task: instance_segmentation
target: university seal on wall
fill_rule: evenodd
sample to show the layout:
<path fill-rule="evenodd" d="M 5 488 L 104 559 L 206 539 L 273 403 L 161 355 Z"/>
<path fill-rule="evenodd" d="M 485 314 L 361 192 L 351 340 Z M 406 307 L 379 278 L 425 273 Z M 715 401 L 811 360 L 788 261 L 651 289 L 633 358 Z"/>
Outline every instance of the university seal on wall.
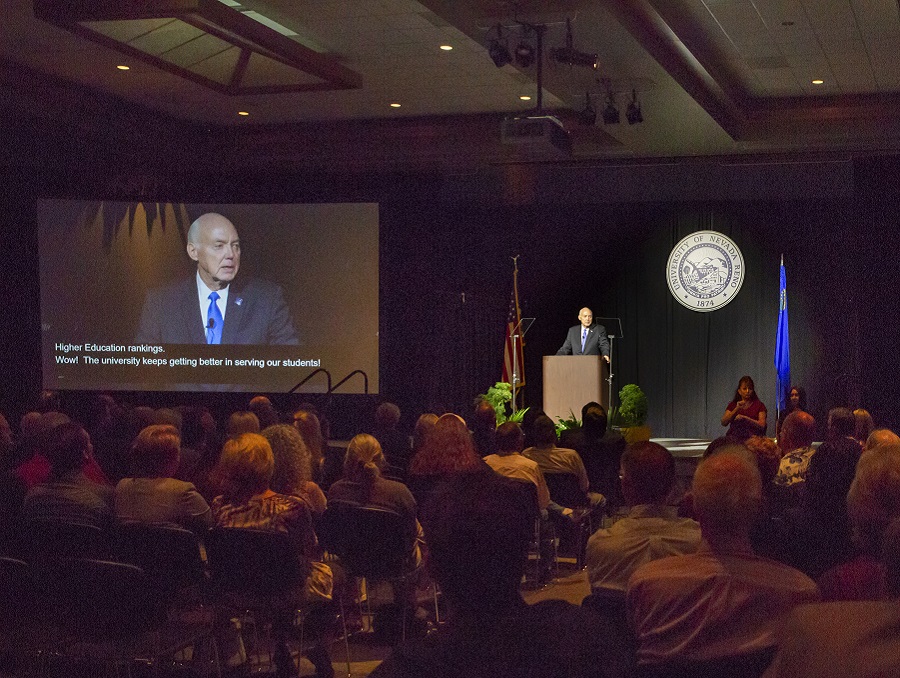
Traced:
<path fill-rule="evenodd" d="M 684 238 L 674 247 L 669 256 L 667 267 L 667 280 L 670 291 L 675 299 L 684 306 L 694 311 L 705 312 L 716 310 L 728 304 L 739 292 L 744 276 L 744 262 L 740 249 L 729 237 L 714 231 L 698 231 Z"/>

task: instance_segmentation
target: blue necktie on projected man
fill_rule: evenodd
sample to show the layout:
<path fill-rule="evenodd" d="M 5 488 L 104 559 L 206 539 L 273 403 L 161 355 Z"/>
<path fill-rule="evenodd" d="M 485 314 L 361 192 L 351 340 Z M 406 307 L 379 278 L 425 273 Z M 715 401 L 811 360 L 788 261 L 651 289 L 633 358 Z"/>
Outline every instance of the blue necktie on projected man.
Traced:
<path fill-rule="evenodd" d="M 786 281 L 786 274 L 782 254 L 780 269 L 780 285 L 779 310 L 774 361 L 776 372 L 776 382 L 777 408 L 779 412 L 784 411 L 786 407 L 787 392 L 790 387 L 790 362 Z"/>
<path fill-rule="evenodd" d="M 210 303 L 207 314 L 207 344 L 221 344 L 222 332 L 224 324 L 223 316 L 216 302 L 221 297 L 218 293 L 214 291 L 209 295 Z"/>

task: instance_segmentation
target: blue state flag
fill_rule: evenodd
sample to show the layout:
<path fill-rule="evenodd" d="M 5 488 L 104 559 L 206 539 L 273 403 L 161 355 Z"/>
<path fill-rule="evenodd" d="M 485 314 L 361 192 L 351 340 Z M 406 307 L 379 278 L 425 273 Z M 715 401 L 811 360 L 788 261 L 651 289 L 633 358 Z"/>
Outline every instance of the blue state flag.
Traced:
<path fill-rule="evenodd" d="M 782 255 L 780 270 L 780 298 L 774 362 L 777 376 L 776 382 L 777 392 L 777 407 L 779 411 L 784 411 L 786 407 L 786 400 L 787 392 L 790 387 L 790 361 L 786 280 L 786 274 Z"/>

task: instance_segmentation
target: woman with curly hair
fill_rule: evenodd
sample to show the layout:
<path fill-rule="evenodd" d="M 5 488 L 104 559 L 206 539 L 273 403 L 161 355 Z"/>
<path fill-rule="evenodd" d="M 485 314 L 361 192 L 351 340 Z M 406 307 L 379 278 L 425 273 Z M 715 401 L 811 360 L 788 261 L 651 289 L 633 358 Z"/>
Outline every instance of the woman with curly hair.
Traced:
<path fill-rule="evenodd" d="M 455 414 L 449 413 L 439 417 L 421 449 L 413 457 L 410 463 L 407 484 L 421 506 L 440 482 L 459 473 L 486 471 L 492 472 L 476 452 L 471 434 L 462 418 Z"/>
<path fill-rule="evenodd" d="M 306 501 L 315 514 L 320 515 L 324 512 L 327 504 L 325 495 L 313 479 L 312 455 L 299 431 L 291 424 L 278 424 L 265 428 L 260 434 L 270 443 L 274 457 L 274 470 L 270 488 L 279 493 L 296 496 Z"/>

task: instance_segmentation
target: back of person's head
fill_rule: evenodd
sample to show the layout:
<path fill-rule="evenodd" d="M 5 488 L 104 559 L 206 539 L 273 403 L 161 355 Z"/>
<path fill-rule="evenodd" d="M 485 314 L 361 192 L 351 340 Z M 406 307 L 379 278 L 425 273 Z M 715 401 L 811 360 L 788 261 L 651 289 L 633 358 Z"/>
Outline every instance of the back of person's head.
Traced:
<path fill-rule="evenodd" d="M 67 422 L 55 427 L 48 432 L 45 453 L 51 465 L 51 476 L 58 478 L 68 473 L 80 470 L 84 465 L 91 453 L 91 443 L 89 435 L 80 424 L 73 422 Z"/>
<path fill-rule="evenodd" d="M 8 456 L 13 447 L 13 439 L 11 426 L 4 414 L 0 413 L 0 468 L 5 468 L 8 461 Z"/>
<path fill-rule="evenodd" d="M 701 461 L 698 465 L 693 479 L 693 496 L 694 508 L 705 539 L 712 545 L 725 540 L 746 538 L 756 518 L 761 502 L 762 487 L 759 471 L 751 454 L 744 447 L 725 448 Z"/>
<path fill-rule="evenodd" d="M 433 413 L 423 413 L 417 420 L 413 432 L 413 450 L 418 452 L 424 445 L 426 440 L 431 434 L 438 419 L 437 415 Z"/>
<path fill-rule="evenodd" d="M 528 545 L 533 534 L 533 504 L 514 482 L 494 474 L 472 474 L 468 477 L 455 477 L 439 488 L 423 508 L 422 520 L 429 551 L 428 568 L 452 607 L 480 615 L 500 615 L 520 598 L 518 589 L 525 567 Z"/>
<path fill-rule="evenodd" d="M 723 448 L 737 445 L 739 446 L 742 444 L 734 438 L 727 436 L 720 436 L 719 438 L 713 439 L 705 449 L 701 458 L 706 458 L 718 452 Z"/>
<path fill-rule="evenodd" d="M 43 390 L 39 395 L 35 409 L 41 413 L 58 412 L 61 408 L 61 404 L 59 392 L 52 390 Z"/>
<path fill-rule="evenodd" d="M 413 457 L 410 463 L 409 472 L 414 475 L 442 475 L 462 471 L 474 470 L 480 466 L 481 461 L 475 450 L 471 434 L 462 418 L 455 414 L 449 413 L 439 417 L 424 446 Z"/>
<path fill-rule="evenodd" d="M 844 407 L 838 407 L 830 410 L 828 416 L 828 436 L 830 439 L 838 437 L 853 436 L 856 428 L 856 420 L 852 411 Z"/>
<path fill-rule="evenodd" d="M 367 434 L 357 434 L 348 445 L 344 460 L 344 478 L 354 482 L 370 485 L 380 473 L 385 461 L 380 443 L 374 436 Z"/>
<path fill-rule="evenodd" d="M 775 441 L 765 436 L 758 435 L 751 437 L 744 442 L 744 446 L 752 453 L 756 461 L 761 477 L 762 482 L 764 487 L 768 487 L 774 480 L 778 472 L 782 455 L 781 451 Z"/>
<path fill-rule="evenodd" d="M 270 399 L 265 396 L 259 395 L 251 398 L 248 409 L 256 415 L 259 421 L 260 430 L 279 423 L 279 416 Z"/>
<path fill-rule="evenodd" d="M 521 427 L 518 423 L 509 421 L 500 425 L 497 429 L 495 435 L 496 446 L 499 454 L 506 455 L 517 453 L 523 451 L 524 439 L 524 433 Z"/>
<path fill-rule="evenodd" d="M 589 438 L 598 439 L 603 437 L 607 430 L 608 420 L 607 414 L 604 408 L 599 403 L 591 402 L 585 405 L 582 409 L 582 428 L 585 434 Z"/>
<path fill-rule="evenodd" d="M 622 490 L 625 501 L 631 505 L 648 504 L 664 504 L 671 493 L 675 480 L 675 463 L 672 455 L 664 446 L 648 441 L 641 441 L 628 446 L 622 455 L 620 462 Z"/>
<path fill-rule="evenodd" d="M 182 419 L 182 425 L 181 429 L 182 443 L 187 447 L 194 448 L 204 446 L 208 443 L 208 439 L 214 430 L 215 422 L 209 410 L 200 406 L 184 406 L 179 409 Z"/>
<path fill-rule="evenodd" d="M 785 419 L 781 428 L 778 443 L 783 455 L 798 449 L 811 447 L 815 437 L 815 421 L 811 414 L 804 411 L 793 411 Z"/>
<path fill-rule="evenodd" d="M 473 428 L 477 430 L 492 431 L 496 429 L 497 425 L 497 416 L 496 411 L 492 404 L 486 400 L 479 398 L 475 405 L 472 422 Z"/>
<path fill-rule="evenodd" d="M 260 433 L 260 421 L 255 413 L 248 411 L 238 411 L 230 415 L 226 424 L 226 435 L 229 439 L 245 433 Z"/>
<path fill-rule="evenodd" d="M 384 402 L 377 407 L 375 413 L 375 425 L 378 430 L 386 432 L 394 430 L 400 422 L 401 414 L 400 408 L 396 404 L 389 402 Z"/>
<path fill-rule="evenodd" d="M 557 435 L 555 425 L 550 417 L 541 414 L 533 423 L 533 429 L 534 445 L 537 447 L 543 447 L 554 446 L 557 442 Z"/>
<path fill-rule="evenodd" d="M 293 414 L 293 420 L 294 426 L 298 431 L 303 439 L 311 455 L 313 472 L 321 466 L 322 460 L 324 453 L 324 441 L 319 418 L 316 414 L 308 410 L 299 409 Z"/>
<path fill-rule="evenodd" d="M 819 446 L 810 460 L 804 484 L 805 490 L 802 499 L 804 506 L 813 513 L 826 519 L 840 517 L 846 511 L 846 499 L 848 491 L 855 475 L 856 468 L 861 452 L 861 446 L 852 437 L 842 437 L 826 441 Z"/>
<path fill-rule="evenodd" d="M 274 469 L 274 458 L 270 444 L 264 437 L 256 433 L 245 433 L 225 441 L 218 464 L 213 475 L 227 503 L 242 504 L 255 495 L 265 492 L 269 487 Z"/>
<path fill-rule="evenodd" d="M 865 452 L 860 458 L 856 466 L 856 471 L 847 496 L 847 509 L 855 541 L 866 551 L 876 555 L 880 552 L 883 535 L 889 524 L 900 516 L 900 444 L 884 446 Z"/>
<path fill-rule="evenodd" d="M 175 427 L 180 433 L 183 422 L 182 414 L 173 408 L 158 408 L 154 414 L 154 420 L 156 424 L 163 425 L 170 425 Z"/>
<path fill-rule="evenodd" d="M 173 476 L 179 464 L 181 439 L 178 431 L 174 426 L 158 424 L 149 426 L 142 430 L 134 440 L 131 447 L 131 468 L 134 476 L 148 478 Z"/>
<path fill-rule="evenodd" d="M 881 429 L 874 429 L 869 435 L 864 444 L 863 451 L 867 451 L 885 445 L 891 445 L 900 444 L 900 436 L 889 429 L 883 428 Z"/>
<path fill-rule="evenodd" d="M 269 442 L 273 453 L 274 465 L 273 473 L 270 483 L 270 488 L 279 493 L 286 494 L 295 494 L 304 482 L 311 481 L 313 476 L 312 460 L 310 452 L 298 430 L 290 424 L 279 424 L 265 428 L 260 434 Z"/>
<path fill-rule="evenodd" d="M 865 443 L 871 433 L 875 428 L 873 419 L 870 413 L 861 407 L 853 411 L 853 415 L 855 420 L 855 424 L 853 436 L 862 443 Z"/>

